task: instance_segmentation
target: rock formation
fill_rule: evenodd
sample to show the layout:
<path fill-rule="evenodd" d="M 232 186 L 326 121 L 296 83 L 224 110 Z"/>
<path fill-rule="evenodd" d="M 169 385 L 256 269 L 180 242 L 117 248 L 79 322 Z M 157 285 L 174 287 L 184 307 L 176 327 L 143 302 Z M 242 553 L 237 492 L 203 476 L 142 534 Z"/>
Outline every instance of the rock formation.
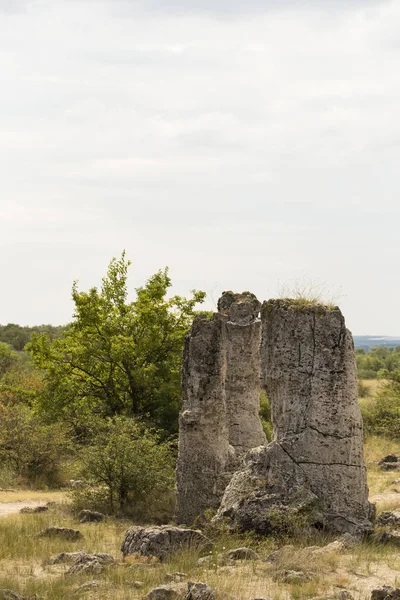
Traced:
<path fill-rule="evenodd" d="M 339 309 L 287 300 L 272 300 L 264 303 L 262 312 L 261 372 L 263 385 L 271 404 L 274 440 L 270 445 L 253 449 L 246 457 L 244 466 L 235 473 L 223 496 L 218 518 L 229 517 L 240 529 L 254 529 L 265 534 L 278 526 L 284 526 L 284 521 L 307 516 L 316 525 L 340 532 L 365 533 L 372 529 L 372 511 L 369 503 L 363 454 L 362 421 L 357 399 L 357 381 L 353 341 Z"/>
<path fill-rule="evenodd" d="M 210 317 L 206 315 L 197 315 L 185 342 L 182 377 L 183 405 L 180 420 L 179 454 L 177 468 L 177 522 L 190 524 L 208 508 L 217 509 L 225 489 L 244 452 L 255 446 L 265 443 L 265 436 L 258 416 L 260 388 L 260 358 L 261 324 L 258 318 L 261 303 L 250 293 L 236 294 L 225 292 L 218 303 L 218 312 Z"/>

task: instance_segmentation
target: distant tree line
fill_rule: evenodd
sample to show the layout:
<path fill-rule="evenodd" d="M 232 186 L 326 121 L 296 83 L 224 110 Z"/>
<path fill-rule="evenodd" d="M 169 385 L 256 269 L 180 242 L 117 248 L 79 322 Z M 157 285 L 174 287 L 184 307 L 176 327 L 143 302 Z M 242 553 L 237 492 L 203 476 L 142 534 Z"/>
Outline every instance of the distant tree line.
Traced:
<path fill-rule="evenodd" d="M 358 373 L 359 379 L 387 379 L 400 378 L 400 346 L 393 347 L 377 346 L 368 351 L 362 348 L 356 349 L 356 356 Z"/>
<path fill-rule="evenodd" d="M 54 326 L 49 324 L 29 327 L 30 326 L 22 326 L 13 323 L 9 323 L 6 325 L 0 325 L 0 341 L 7 344 L 16 351 L 22 351 L 26 345 L 30 340 L 32 333 L 45 334 L 51 339 L 59 338 L 64 330 L 65 326 Z"/>

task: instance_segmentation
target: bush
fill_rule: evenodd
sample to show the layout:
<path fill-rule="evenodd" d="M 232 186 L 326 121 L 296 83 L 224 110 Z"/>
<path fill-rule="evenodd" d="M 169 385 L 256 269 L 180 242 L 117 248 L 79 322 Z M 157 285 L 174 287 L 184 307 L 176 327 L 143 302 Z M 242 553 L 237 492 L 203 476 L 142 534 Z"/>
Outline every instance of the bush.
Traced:
<path fill-rule="evenodd" d="M 386 381 L 380 388 L 375 400 L 361 405 L 364 422 L 364 427 L 366 435 L 373 435 L 384 436 L 393 439 L 400 440 L 400 381 Z"/>
<path fill-rule="evenodd" d="M 265 392 L 261 390 L 260 399 L 260 409 L 259 414 L 263 429 L 266 436 L 268 442 L 271 442 L 273 437 L 273 428 L 271 418 L 271 411 L 270 404 Z"/>
<path fill-rule="evenodd" d="M 113 514 L 130 514 L 140 517 L 146 517 L 172 507 L 173 492 L 175 476 L 174 471 L 174 459 L 170 443 L 160 443 L 159 435 L 133 420 L 122 417 L 115 417 L 100 423 L 90 446 L 83 449 L 81 458 L 83 465 L 82 476 L 88 484 L 86 488 L 74 490 L 72 494 L 75 508 L 89 507 L 101 509 Z"/>
<path fill-rule="evenodd" d="M 59 485 L 59 470 L 68 446 L 67 439 L 67 433 L 63 425 L 59 424 L 51 425 L 46 425 L 42 423 L 29 407 L 23 405 L 7 406 L 0 405 L 0 467 L 2 471 L 11 471 L 25 483 L 37 485 Z"/>

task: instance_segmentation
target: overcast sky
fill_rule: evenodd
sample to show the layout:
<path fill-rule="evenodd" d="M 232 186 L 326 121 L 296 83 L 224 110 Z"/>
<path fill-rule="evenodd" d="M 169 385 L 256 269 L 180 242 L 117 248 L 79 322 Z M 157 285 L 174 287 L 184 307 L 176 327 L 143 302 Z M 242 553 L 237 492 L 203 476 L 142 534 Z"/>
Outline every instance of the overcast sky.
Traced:
<path fill-rule="evenodd" d="M 0 324 L 66 323 L 74 310 L 69 296 L 73 280 L 78 279 L 82 290 L 99 284 L 110 259 L 126 249 L 131 262 L 131 291 L 162 266 L 169 265 L 175 293 L 187 294 L 192 287 L 208 292 L 210 307 L 223 289 L 251 290 L 264 300 L 299 282 L 314 282 L 340 305 L 354 334 L 400 335 L 400 204 L 398 196 L 400 169 L 400 6 L 399 0 L 95 0 L 0 0 Z"/>

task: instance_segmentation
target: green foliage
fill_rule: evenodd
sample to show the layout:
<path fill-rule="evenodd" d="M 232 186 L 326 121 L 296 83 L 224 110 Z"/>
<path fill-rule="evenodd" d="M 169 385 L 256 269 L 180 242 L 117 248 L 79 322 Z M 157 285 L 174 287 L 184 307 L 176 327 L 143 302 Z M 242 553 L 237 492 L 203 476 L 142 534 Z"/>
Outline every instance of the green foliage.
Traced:
<path fill-rule="evenodd" d="M 2 469 L 7 471 L 11 469 L 20 480 L 37 485 L 42 484 L 58 484 L 58 475 L 61 462 L 67 448 L 67 437 L 65 428 L 61 424 L 51 425 L 43 425 L 28 406 L 20 405 L 6 407 L 0 405 L 0 464 Z"/>
<path fill-rule="evenodd" d="M 96 287 L 82 293 L 74 282 L 72 293 L 75 309 L 73 321 L 64 331 L 61 338 L 52 339 L 46 334 L 33 334 L 28 348 L 37 367 L 44 371 L 46 387 L 38 403 L 41 412 L 54 419 L 63 418 L 72 423 L 77 431 L 83 431 L 93 415 L 108 417 L 120 414 L 148 419 L 150 423 L 170 434 L 177 432 L 177 420 L 181 398 L 180 385 L 181 358 L 184 338 L 195 312 L 195 305 L 204 301 L 205 293 L 193 291 L 190 299 L 177 296 L 167 297 L 171 283 L 167 269 L 159 271 L 151 277 L 144 286 L 137 289 L 135 302 L 127 302 L 127 274 L 130 263 L 123 252 L 121 259 L 111 261 L 99 291 Z"/>
<path fill-rule="evenodd" d="M 42 325 L 31 327 L 23 327 L 14 323 L 10 323 L 6 325 L 0 325 L 0 341 L 7 344 L 17 351 L 22 351 L 24 347 L 29 341 L 32 333 L 45 333 L 52 339 L 60 336 L 63 329 L 63 326 Z"/>
<path fill-rule="evenodd" d="M 395 375 L 400 376 L 400 346 L 394 347 L 377 346 L 373 348 L 368 352 L 361 348 L 356 350 L 356 356 L 358 372 L 359 379 L 374 379 L 378 378 L 383 379 L 393 378 Z"/>
<path fill-rule="evenodd" d="M 389 380 L 382 384 L 374 401 L 361 404 L 361 408 L 364 422 L 364 428 L 366 435 L 373 435 L 384 436 L 391 439 L 400 440 L 400 379 L 398 380 Z"/>
<path fill-rule="evenodd" d="M 99 423 L 91 445 L 82 450 L 83 476 L 90 485 L 82 489 L 78 489 L 72 493 L 77 507 L 89 506 L 105 509 L 112 513 L 122 513 L 133 510 L 136 516 L 157 512 L 171 500 L 175 477 L 174 472 L 174 458 L 170 443 L 161 442 L 158 433 L 149 430 L 131 419 L 118 416 Z"/>

